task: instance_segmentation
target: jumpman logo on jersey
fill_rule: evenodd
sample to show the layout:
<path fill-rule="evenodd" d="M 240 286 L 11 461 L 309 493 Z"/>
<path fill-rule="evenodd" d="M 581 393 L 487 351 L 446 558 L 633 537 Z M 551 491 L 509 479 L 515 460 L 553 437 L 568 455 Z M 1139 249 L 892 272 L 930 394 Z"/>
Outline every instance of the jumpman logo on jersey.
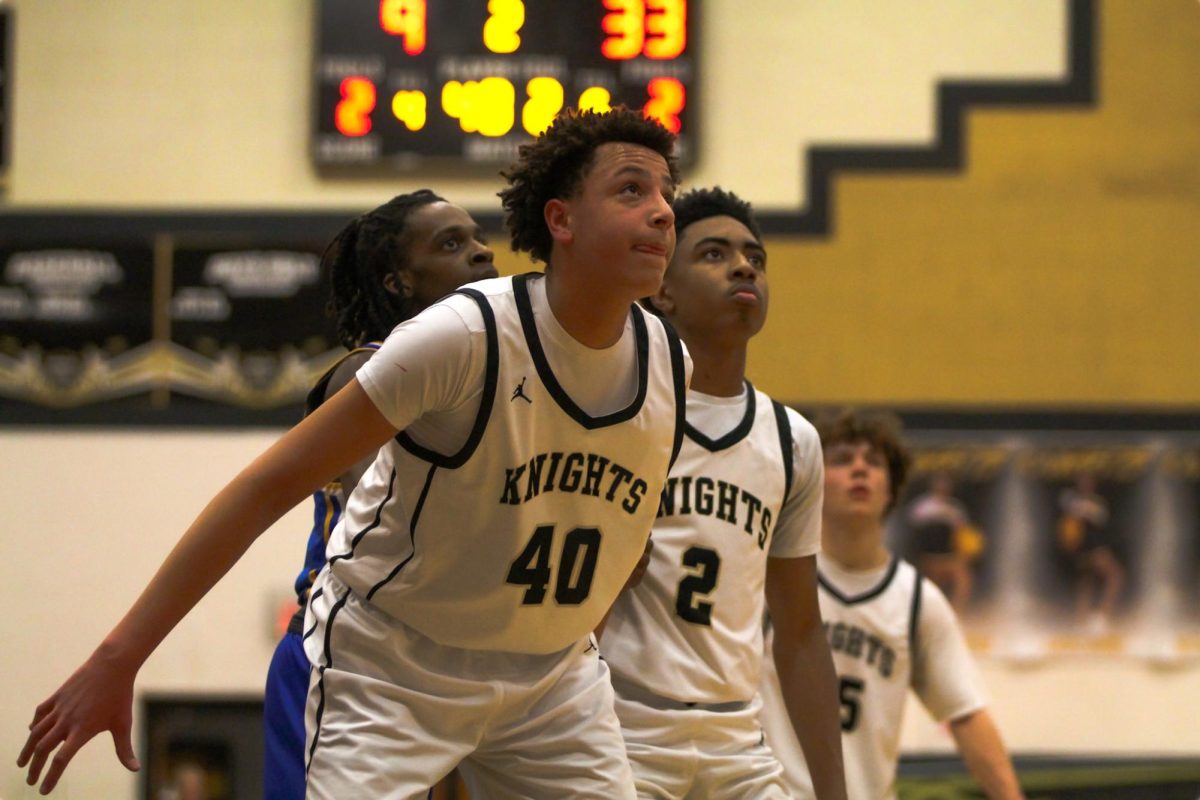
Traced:
<path fill-rule="evenodd" d="M 527 378 L 523 376 L 522 380 L 514 390 L 510 399 L 510 402 L 514 401 L 519 398 L 523 399 L 528 403 L 532 404 L 532 400 L 524 393 L 523 388 Z"/>
<path fill-rule="evenodd" d="M 585 654 L 594 650 L 598 651 L 598 647 L 596 643 L 589 637 L 588 644 L 584 652 Z"/>

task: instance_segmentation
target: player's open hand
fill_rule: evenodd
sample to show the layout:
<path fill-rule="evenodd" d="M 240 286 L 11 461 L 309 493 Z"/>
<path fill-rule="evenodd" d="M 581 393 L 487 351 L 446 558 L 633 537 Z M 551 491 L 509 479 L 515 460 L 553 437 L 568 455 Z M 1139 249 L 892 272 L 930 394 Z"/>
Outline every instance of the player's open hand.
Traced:
<path fill-rule="evenodd" d="M 139 763 L 134 755 L 130 737 L 134 670 L 105 659 L 98 650 L 47 700 L 37 707 L 30 729 L 30 733 L 17 761 L 18 768 L 28 766 L 27 783 L 35 786 L 49 756 L 58 747 L 40 788 L 42 795 L 52 791 L 66 767 L 77 751 L 94 736 L 105 730 L 111 731 L 118 758 L 130 771 L 138 771 Z"/>

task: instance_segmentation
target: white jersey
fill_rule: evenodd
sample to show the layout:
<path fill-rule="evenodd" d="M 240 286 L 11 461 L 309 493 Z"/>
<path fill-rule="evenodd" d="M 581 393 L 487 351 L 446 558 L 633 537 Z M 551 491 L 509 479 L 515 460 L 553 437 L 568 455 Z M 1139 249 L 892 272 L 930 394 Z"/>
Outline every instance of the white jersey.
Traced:
<path fill-rule="evenodd" d="M 686 357 L 678 338 L 657 319 L 634 307 L 631 312 L 636 350 L 637 377 L 633 401 L 613 413 L 591 417 L 563 390 L 548 361 L 529 300 L 533 275 L 479 282 L 461 290 L 478 304 L 486 331 L 486 364 L 478 412 L 467 442 L 456 452 L 442 453 L 421 445 L 403 431 L 384 447 L 352 498 L 328 548 L 329 570 L 369 606 L 386 613 L 440 644 L 462 648 L 536 654 L 556 652 L 582 639 L 595 628 L 642 554 L 669 465 L 681 439 Z M 371 369 L 397 369 L 386 364 L 389 350 L 386 344 Z"/>
<path fill-rule="evenodd" d="M 775 403 L 748 383 L 743 398 L 724 399 L 734 416 L 716 437 L 704 434 L 693 422 L 723 400 L 688 392 L 686 437 L 660 500 L 649 567 L 641 582 L 616 601 L 600 647 L 618 684 L 633 685 L 656 696 L 686 703 L 716 704 L 751 700 L 758 691 L 762 653 L 762 624 L 767 558 L 811 556 L 818 549 L 823 470 L 819 440 L 814 428 L 797 413 Z"/>
<path fill-rule="evenodd" d="M 820 607 L 839 682 L 843 754 L 848 797 L 858 800 L 893 798 L 902 721 L 910 685 L 937 721 L 956 719 L 985 706 L 981 684 L 949 603 L 933 583 L 921 577 L 911 564 L 894 557 L 886 567 L 865 573 L 845 571 L 824 555 L 818 557 Z M 785 776 L 795 796 L 808 799 L 814 795 L 803 754 L 793 733 L 774 669 L 764 669 L 762 718 L 768 742 L 784 765 Z"/>

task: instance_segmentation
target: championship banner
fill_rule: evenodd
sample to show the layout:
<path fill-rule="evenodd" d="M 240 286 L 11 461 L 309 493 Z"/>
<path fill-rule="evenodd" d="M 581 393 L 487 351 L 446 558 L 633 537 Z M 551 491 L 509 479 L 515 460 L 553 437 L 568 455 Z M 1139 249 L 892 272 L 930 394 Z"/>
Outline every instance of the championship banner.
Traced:
<path fill-rule="evenodd" d="M 66 409 L 146 395 L 164 382 L 163 355 L 152 339 L 154 254 L 152 246 L 123 245 L 118 247 L 75 243 L 68 247 L 59 246 L 0 248 L 0 407 L 35 406 Z"/>
<path fill-rule="evenodd" d="M 285 247 L 221 248 L 206 246 L 181 246 L 174 251 L 173 285 L 170 297 L 170 357 L 168 381 L 172 394 L 248 409 L 274 409 L 301 401 L 315 381 L 345 352 L 335 338 L 333 323 L 325 314 L 329 280 L 320 267 L 320 251 Z"/>

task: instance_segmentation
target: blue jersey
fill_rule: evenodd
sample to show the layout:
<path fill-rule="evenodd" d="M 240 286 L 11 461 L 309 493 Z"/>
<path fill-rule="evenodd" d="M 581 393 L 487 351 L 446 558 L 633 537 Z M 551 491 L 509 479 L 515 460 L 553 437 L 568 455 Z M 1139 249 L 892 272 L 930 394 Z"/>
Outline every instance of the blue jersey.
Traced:
<path fill-rule="evenodd" d="M 344 507 L 345 493 L 340 481 L 335 480 L 313 493 L 313 524 L 307 541 L 303 568 L 294 583 L 299 609 L 290 627 L 298 630 L 303 620 L 304 609 L 313 582 L 326 562 L 326 547 L 331 532 L 340 518 Z M 382 342 L 370 342 L 347 353 L 320 378 L 310 391 L 305 401 L 305 415 L 310 414 L 324 402 L 331 376 L 347 359 L 354 355 L 378 350 Z"/>

